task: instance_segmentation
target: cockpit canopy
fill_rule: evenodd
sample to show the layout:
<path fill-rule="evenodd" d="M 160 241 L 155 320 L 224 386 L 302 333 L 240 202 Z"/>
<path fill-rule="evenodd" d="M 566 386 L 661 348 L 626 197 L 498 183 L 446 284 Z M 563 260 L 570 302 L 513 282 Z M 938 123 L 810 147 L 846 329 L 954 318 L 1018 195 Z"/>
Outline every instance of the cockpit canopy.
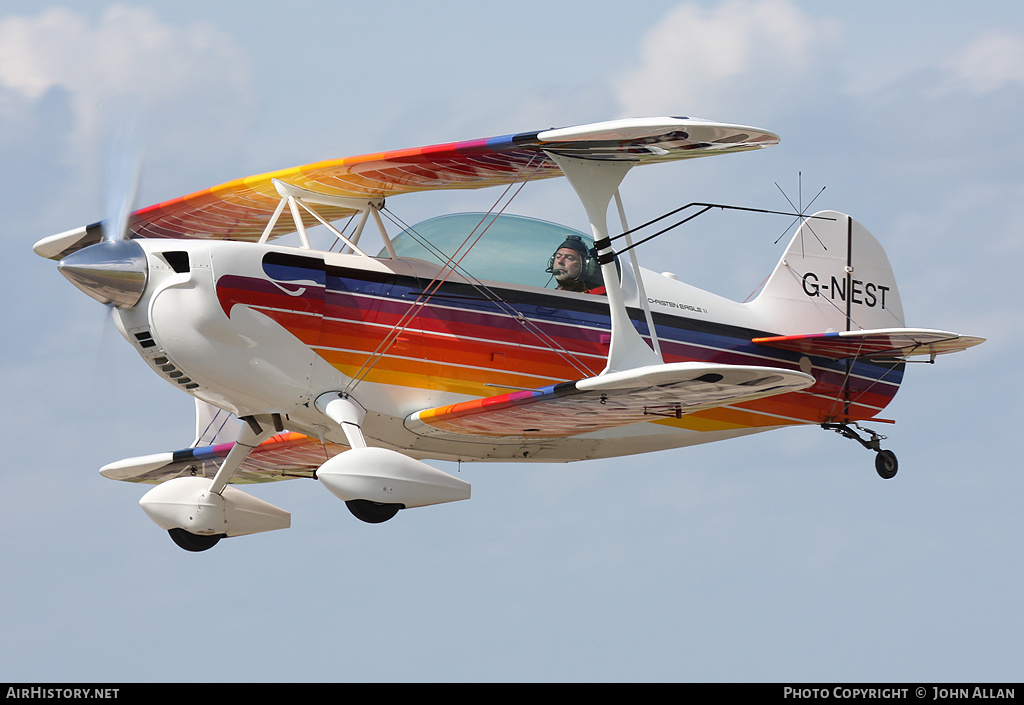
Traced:
<path fill-rule="evenodd" d="M 589 250 L 593 247 L 593 238 L 579 231 L 547 221 L 523 216 L 506 214 L 464 213 L 440 216 L 420 223 L 400 233 L 391 241 L 398 257 L 420 259 L 444 265 L 450 256 L 459 257 L 471 243 L 475 243 L 460 263 L 458 270 L 478 279 L 553 289 L 556 285 L 552 274 L 547 271 L 552 254 L 570 235 L 581 238 Z M 594 277 L 588 284 L 597 285 L 601 283 L 600 271 L 596 271 Z M 384 257 L 388 255 L 385 249 L 379 256 Z"/>

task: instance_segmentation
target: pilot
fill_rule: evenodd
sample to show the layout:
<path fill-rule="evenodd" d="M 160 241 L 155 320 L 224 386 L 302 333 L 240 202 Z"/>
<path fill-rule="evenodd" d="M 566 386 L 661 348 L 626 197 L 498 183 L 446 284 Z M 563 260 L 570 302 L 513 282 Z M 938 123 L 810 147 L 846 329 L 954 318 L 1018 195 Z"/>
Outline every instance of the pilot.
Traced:
<path fill-rule="evenodd" d="M 558 290 L 563 290 L 599 294 L 605 293 L 604 286 L 594 286 L 597 273 L 596 253 L 587 247 L 579 235 L 568 235 L 566 239 L 550 257 L 546 271 L 554 275 Z"/>

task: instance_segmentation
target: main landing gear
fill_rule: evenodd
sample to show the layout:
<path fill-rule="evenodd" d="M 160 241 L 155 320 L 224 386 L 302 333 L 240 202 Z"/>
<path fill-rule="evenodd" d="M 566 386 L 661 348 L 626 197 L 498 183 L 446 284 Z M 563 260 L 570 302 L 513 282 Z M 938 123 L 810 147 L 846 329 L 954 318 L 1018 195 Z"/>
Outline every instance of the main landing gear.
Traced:
<path fill-rule="evenodd" d="M 898 462 L 894 451 L 880 448 L 880 441 L 886 439 L 886 436 L 879 434 L 872 430 L 855 423 L 856 430 L 846 423 L 823 423 L 822 428 L 826 430 L 832 430 L 846 437 L 858 441 L 863 447 L 876 452 L 875 467 L 877 474 L 884 479 L 891 479 L 898 473 Z M 861 436 L 858 430 L 871 436 L 867 439 Z"/>
<path fill-rule="evenodd" d="M 192 552 L 199 552 L 207 550 L 211 548 L 217 544 L 221 538 L 226 538 L 225 534 L 213 535 L 197 535 L 180 528 L 173 528 L 168 530 L 170 536 L 174 543 L 185 550 Z"/>

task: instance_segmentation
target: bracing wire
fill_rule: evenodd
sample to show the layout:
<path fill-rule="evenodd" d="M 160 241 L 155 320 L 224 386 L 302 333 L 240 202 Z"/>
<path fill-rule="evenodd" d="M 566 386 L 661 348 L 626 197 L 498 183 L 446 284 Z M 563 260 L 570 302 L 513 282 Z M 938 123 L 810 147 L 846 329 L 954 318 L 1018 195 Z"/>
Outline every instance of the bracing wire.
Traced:
<path fill-rule="evenodd" d="M 523 167 L 452 255 L 446 255 L 407 225 L 396 215 L 385 208 L 381 211 L 394 223 L 408 232 L 422 245 L 443 262 L 442 267 L 383 339 L 352 377 L 345 390 L 347 394 L 364 379 L 384 355 L 386 351 L 408 327 L 454 272 L 458 271 L 487 299 L 495 303 L 560 355 L 581 374 L 588 375 L 589 371 L 566 350 L 509 304 L 470 274 L 461 265 L 463 260 L 484 235 L 494 221 L 505 209 L 543 165 L 543 160 L 534 155 Z M 536 160 L 537 163 L 521 182 L 518 178 L 527 171 Z M 502 201 L 506 202 L 498 208 Z"/>
<path fill-rule="evenodd" d="M 543 344 L 555 352 L 571 366 L 583 375 L 591 374 L 590 370 L 585 366 L 569 351 L 534 322 L 525 316 L 512 305 L 466 270 L 461 265 L 457 265 L 458 272 L 466 278 L 469 284 L 487 300 L 495 304 L 504 312 L 522 325 L 526 331 L 534 336 Z M 392 213 L 387 216 L 397 225 L 404 228 L 408 233 L 436 257 L 443 261 L 450 259 L 446 255 L 415 230 Z"/>
<path fill-rule="evenodd" d="M 835 219 L 828 216 L 805 216 L 788 212 L 770 210 L 701 202 L 692 202 L 668 212 L 647 222 L 609 238 L 609 243 L 618 239 L 637 232 L 690 208 L 701 207 L 701 210 L 673 224 L 635 242 L 631 245 L 617 251 L 616 254 L 620 255 L 634 248 L 682 225 L 713 209 L 730 210 L 767 214 L 773 214 L 832 220 Z"/>

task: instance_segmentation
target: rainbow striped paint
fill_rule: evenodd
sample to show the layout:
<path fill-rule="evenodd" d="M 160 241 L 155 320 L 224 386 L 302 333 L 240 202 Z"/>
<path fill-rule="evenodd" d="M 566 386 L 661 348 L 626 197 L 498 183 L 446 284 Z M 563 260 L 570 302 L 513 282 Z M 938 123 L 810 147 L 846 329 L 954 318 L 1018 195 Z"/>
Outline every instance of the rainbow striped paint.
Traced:
<path fill-rule="evenodd" d="M 630 129 L 623 128 L 626 121 L 613 122 L 582 137 L 556 130 L 535 131 L 376 153 L 318 162 L 239 179 L 133 212 L 129 225 L 136 237 L 224 239 L 258 241 L 281 199 L 273 183 L 274 179 L 322 194 L 349 197 L 386 197 L 406 193 L 444 189 L 473 189 L 506 184 L 521 179 L 537 180 L 562 176 L 562 171 L 544 150 L 572 153 L 577 150 L 591 155 L 597 148 L 607 158 L 627 158 L 636 163 L 652 163 L 758 149 L 779 143 L 778 135 L 751 127 L 719 124 L 681 118 L 660 118 L 647 125 L 642 121 L 630 121 Z M 329 222 L 351 215 L 354 211 L 335 206 L 320 206 L 317 211 Z M 296 231 L 290 218 L 281 219 L 271 234 L 271 239 Z M 303 213 L 303 222 L 308 228 L 318 221 Z"/>
<path fill-rule="evenodd" d="M 325 265 L 322 257 L 269 253 L 263 259 L 267 280 L 228 274 L 217 281 L 217 293 L 223 310 L 230 315 L 231 308 L 242 303 L 272 318 L 347 377 L 361 376 L 366 381 L 469 395 L 480 398 L 421 413 L 420 420 L 441 429 L 457 430 L 459 416 L 484 407 L 496 411 L 534 401 L 538 396 L 556 395 L 560 384 L 599 374 L 605 361 L 610 324 L 607 305 L 602 297 L 566 297 L 550 291 L 513 288 L 494 289 L 503 304 L 481 297 L 473 287 L 455 281 L 442 285 L 369 370 L 364 367 L 421 295 L 425 280 Z M 689 431 L 723 431 L 874 418 L 894 397 L 903 375 L 903 363 L 837 360 L 814 356 L 816 384 L 803 391 L 650 421 Z M 766 332 L 655 312 L 654 318 L 666 362 L 696 361 L 730 365 L 755 365 L 800 370 L 802 353 L 758 344 L 753 339 L 766 337 Z M 633 322 L 642 335 L 649 334 L 641 311 L 632 310 Z M 571 436 L 572 428 L 548 429 L 533 435 Z M 530 389 L 494 395 L 501 386 Z M 486 424 L 472 432 L 488 435 Z"/>

